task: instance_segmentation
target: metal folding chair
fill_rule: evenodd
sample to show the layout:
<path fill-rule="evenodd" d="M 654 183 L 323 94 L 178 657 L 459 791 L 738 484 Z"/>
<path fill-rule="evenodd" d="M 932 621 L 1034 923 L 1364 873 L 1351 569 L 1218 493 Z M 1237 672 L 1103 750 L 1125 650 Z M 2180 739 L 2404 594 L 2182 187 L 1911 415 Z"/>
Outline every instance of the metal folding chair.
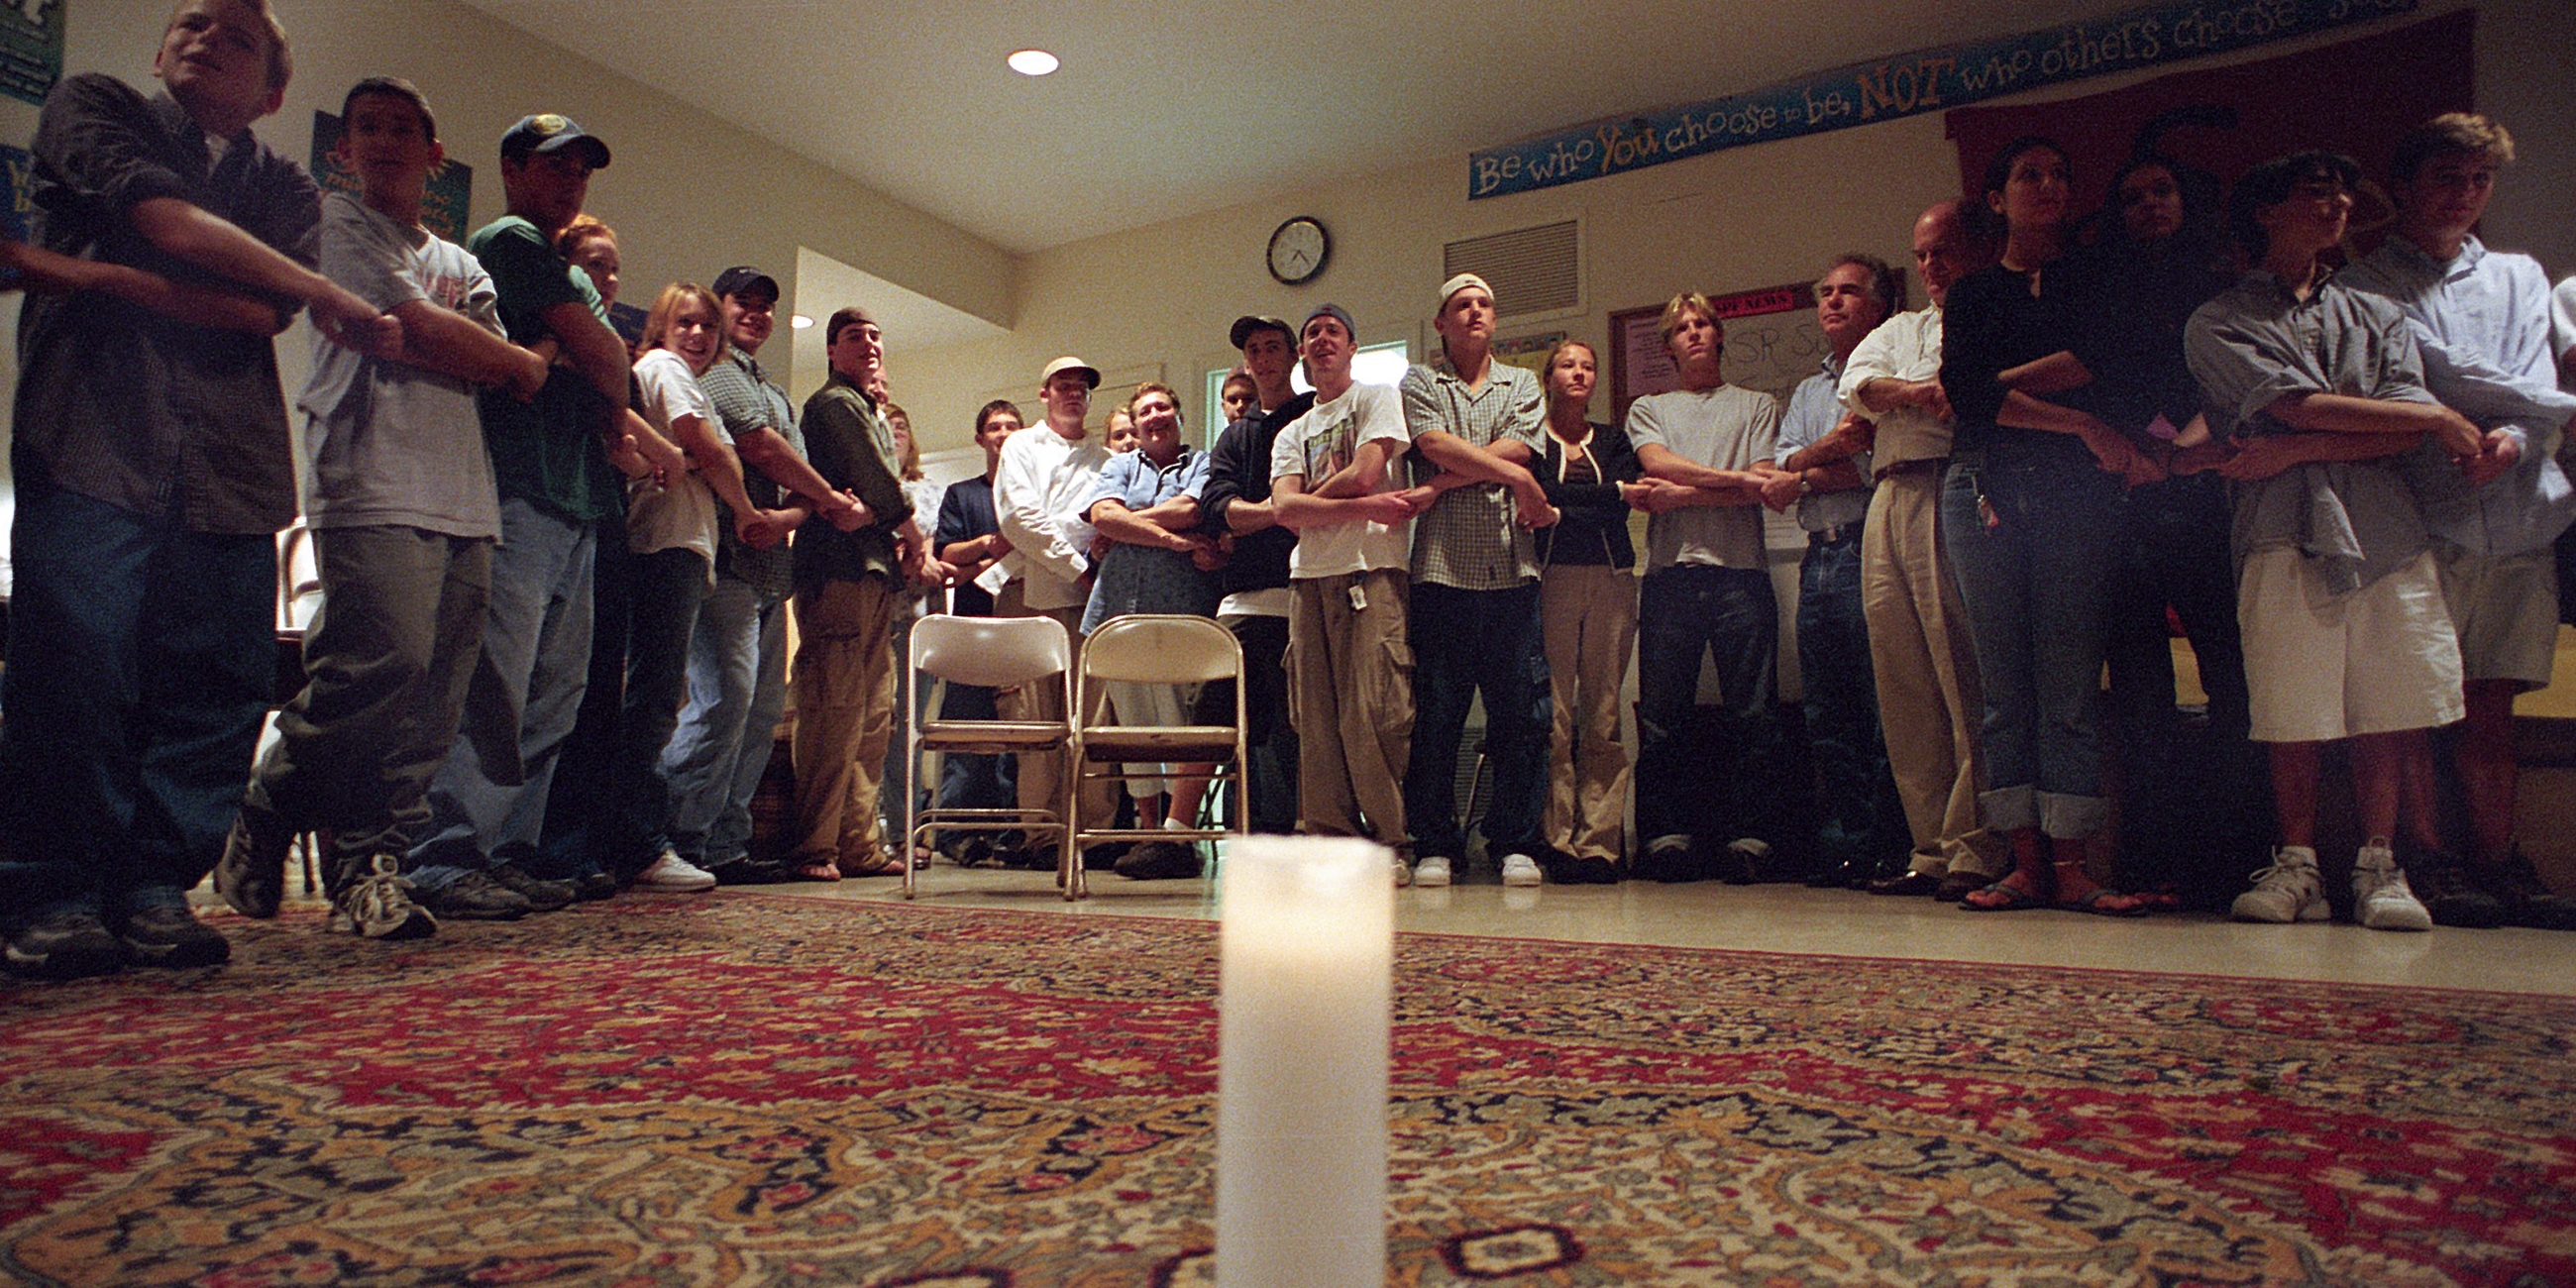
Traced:
<path fill-rule="evenodd" d="M 1069 752 L 1074 744 L 1071 643 L 1063 627 L 1052 619 L 971 617 L 936 614 L 918 619 L 912 630 L 902 701 L 913 710 L 925 678 L 998 689 L 1043 684 L 1056 688 L 1064 716 L 1052 722 L 921 719 L 913 722 L 904 757 L 905 840 L 902 849 L 904 898 L 916 894 L 916 855 L 941 831 L 1018 831 L 1029 839 L 1051 834 L 1058 840 L 1058 877 L 1068 899 L 1078 898 L 1080 870 L 1073 838 L 1070 780 L 1052 809 L 921 807 L 920 784 L 925 757 L 931 753 L 1044 755 Z"/>
<path fill-rule="evenodd" d="M 1075 851 L 1097 842 L 1165 840 L 1194 843 L 1243 833 L 1242 778 L 1246 757 L 1242 650 L 1231 632 L 1210 618 L 1186 615 L 1135 614 L 1110 618 L 1087 637 L 1080 654 L 1076 688 L 1076 712 L 1106 711 L 1093 690 L 1106 683 L 1202 684 L 1223 679 L 1233 681 L 1233 720 L 1227 725 L 1114 725 L 1081 721 L 1076 729 L 1076 776 L 1093 780 L 1174 776 L 1129 774 L 1125 765 L 1136 762 L 1208 763 L 1210 791 L 1227 782 L 1232 825 L 1175 830 L 1158 826 L 1159 820 L 1137 819 L 1135 828 L 1101 826 L 1109 820 L 1076 820 Z M 1077 863 L 1075 889 L 1083 891 Z"/>

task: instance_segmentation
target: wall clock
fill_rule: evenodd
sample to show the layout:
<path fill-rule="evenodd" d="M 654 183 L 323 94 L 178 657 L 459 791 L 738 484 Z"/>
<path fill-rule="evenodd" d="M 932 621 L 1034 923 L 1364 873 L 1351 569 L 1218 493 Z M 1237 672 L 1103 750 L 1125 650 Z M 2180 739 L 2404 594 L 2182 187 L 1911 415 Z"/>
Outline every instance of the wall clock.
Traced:
<path fill-rule="evenodd" d="M 1268 270 L 1276 280 L 1286 285 L 1299 285 L 1312 280 L 1322 272 L 1329 258 L 1331 247 L 1330 237 L 1323 225 L 1313 217 L 1300 216 L 1286 220 L 1275 229 L 1269 240 L 1266 256 Z"/>

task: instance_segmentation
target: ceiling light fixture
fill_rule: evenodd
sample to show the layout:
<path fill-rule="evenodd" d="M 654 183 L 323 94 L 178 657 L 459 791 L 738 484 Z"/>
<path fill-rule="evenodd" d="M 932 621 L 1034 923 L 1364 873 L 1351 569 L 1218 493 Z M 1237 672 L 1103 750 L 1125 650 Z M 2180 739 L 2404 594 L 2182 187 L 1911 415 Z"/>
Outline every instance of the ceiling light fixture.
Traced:
<path fill-rule="evenodd" d="M 1031 77 L 1041 77 L 1056 71 L 1060 65 L 1060 60 L 1049 52 L 1037 49 L 1023 49 L 1009 55 L 1005 61 L 1012 70 Z"/>
<path fill-rule="evenodd" d="M 800 314 L 791 315 L 791 329 L 800 330 L 810 329 L 814 324 L 813 318 Z"/>

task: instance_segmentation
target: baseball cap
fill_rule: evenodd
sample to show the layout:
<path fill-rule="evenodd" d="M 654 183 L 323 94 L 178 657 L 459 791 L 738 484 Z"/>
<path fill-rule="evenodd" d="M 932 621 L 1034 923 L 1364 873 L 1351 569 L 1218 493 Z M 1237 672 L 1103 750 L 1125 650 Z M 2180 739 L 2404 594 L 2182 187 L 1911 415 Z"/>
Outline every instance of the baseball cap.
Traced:
<path fill-rule="evenodd" d="M 1077 357 L 1067 355 L 1056 358 L 1045 367 L 1041 375 L 1041 386 L 1048 384 L 1056 374 L 1068 371 L 1079 371 L 1085 376 L 1087 387 L 1095 389 L 1099 386 L 1101 377 L 1097 369 Z"/>
<path fill-rule="evenodd" d="M 1473 273 L 1460 273 L 1451 277 L 1440 287 L 1435 309 L 1444 308 L 1451 298 L 1460 291 L 1471 286 L 1484 291 L 1489 298 L 1493 295 L 1491 288 L 1481 276 Z"/>
<path fill-rule="evenodd" d="M 1297 338 L 1296 333 L 1284 319 L 1275 316 L 1245 315 L 1234 320 L 1229 333 L 1231 347 L 1241 350 L 1252 334 L 1262 330 L 1274 330 L 1286 337 L 1293 348 Z"/>
<path fill-rule="evenodd" d="M 1299 327 L 1299 333 L 1302 338 L 1303 329 L 1318 317 L 1330 316 L 1337 319 L 1348 334 L 1356 338 L 1356 328 L 1349 313 L 1341 306 L 1336 303 L 1324 303 L 1311 310 Z"/>
<path fill-rule="evenodd" d="M 724 270 L 715 278 L 712 289 L 719 299 L 747 293 L 765 294 L 773 305 L 781 298 L 781 290 L 775 279 L 752 266 L 738 265 Z"/>
<path fill-rule="evenodd" d="M 523 117 L 505 133 L 501 141 L 501 155 L 504 160 L 523 160 L 532 154 L 553 152 L 569 148 L 579 147 L 594 170 L 607 168 L 612 160 L 610 150 L 604 142 L 586 132 L 568 117 L 553 113 L 538 113 Z"/>

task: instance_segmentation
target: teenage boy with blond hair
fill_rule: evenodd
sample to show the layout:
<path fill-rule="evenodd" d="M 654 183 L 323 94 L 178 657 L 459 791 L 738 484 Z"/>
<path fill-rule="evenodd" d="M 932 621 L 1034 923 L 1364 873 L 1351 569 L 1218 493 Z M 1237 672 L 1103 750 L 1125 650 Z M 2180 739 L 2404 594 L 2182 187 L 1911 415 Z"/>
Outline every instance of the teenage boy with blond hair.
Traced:
<path fill-rule="evenodd" d="M 274 660 L 275 536 L 295 515 L 292 451 L 272 338 L 303 307 L 327 337 L 373 352 L 396 343 L 398 324 L 313 269 L 319 192 L 308 175 L 249 129 L 281 107 L 292 64 L 284 33 L 262 0 L 187 0 L 171 14 L 152 65 L 167 92 L 149 97 L 104 74 L 71 75 L 49 94 L 33 142 L 31 241 L 38 252 L 146 271 L 229 301 L 190 320 L 158 316 L 126 295 L 85 291 L 29 297 L 19 322 L 11 631 L 1 696 L 0 801 L 15 861 L 0 867 L 0 923 L 9 970 L 53 978 L 109 973 L 125 964 L 198 966 L 226 960 L 229 944 L 190 912 L 184 895 L 217 861 L 270 696 Z"/>

